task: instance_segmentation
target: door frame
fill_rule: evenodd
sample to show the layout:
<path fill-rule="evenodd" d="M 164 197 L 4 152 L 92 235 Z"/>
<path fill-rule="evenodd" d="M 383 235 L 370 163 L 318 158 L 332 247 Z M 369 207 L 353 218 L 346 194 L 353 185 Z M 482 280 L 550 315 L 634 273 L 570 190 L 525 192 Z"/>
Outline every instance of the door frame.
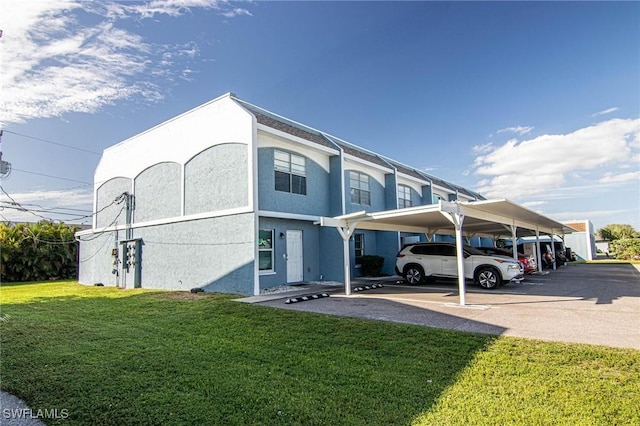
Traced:
<path fill-rule="evenodd" d="M 286 237 L 285 241 L 286 245 L 286 281 L 288 284 L 302 282 L 304 279 L 304 270 L 303 237 L 303 230 L 286 230 Z M 291 238 L 297 238 L 299 242 L 299 253 L 291 252 L 292 247 L 290 247 L 289 240 Z M 291 264 L 292 256 L 299 260 L 299 267 L 294 271 Z"/>

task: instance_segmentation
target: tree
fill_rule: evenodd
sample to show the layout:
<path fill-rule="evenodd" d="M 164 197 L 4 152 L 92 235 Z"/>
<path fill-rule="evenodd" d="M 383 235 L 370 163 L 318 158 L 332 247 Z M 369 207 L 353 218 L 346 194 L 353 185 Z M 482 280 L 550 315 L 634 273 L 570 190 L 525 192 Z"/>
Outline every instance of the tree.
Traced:
<path fill-rule="evenodd" d="M 74 233 L 79 229 L 76 225 L 56 224 L 45 221 L 35 223 L 25 223 L 12 226 L 6 223 L 0 223 L 0 273 L 2 282 L 31 281 L 76 278 L 78 261 L 78 244 L 75 240 Z"/>
<path fill-rule="evenodd" d="M 609 224 L 597 231 L 602 239 L 611 241 L 620 240 L 618 239 L 636 238 L 640 237 L 640 233 L 637 232 L 631 225 L 625 224 Z"/>

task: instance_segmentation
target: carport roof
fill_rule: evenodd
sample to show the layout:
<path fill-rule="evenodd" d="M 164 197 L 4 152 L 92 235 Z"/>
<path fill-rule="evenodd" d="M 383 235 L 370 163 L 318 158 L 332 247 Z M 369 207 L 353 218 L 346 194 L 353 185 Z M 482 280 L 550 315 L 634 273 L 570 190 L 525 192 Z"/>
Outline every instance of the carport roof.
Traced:
<path fill-rule="evenodd" d="M 560 235 L 575 232 L 572 228 L 506 199 L 495 200 L 446 202 L 442 201 L 438 204 L 375 212 L 361 212 L 343 215 L 332 218 L 322 218 L 321 225 L 326 226 L 347 227 L 352 226 L 358 229 L 381 230 L 455 235 L 455 228 L 451 219 L 451 214 L 458 214 L 464 216 L 462 228 L 464 234 L 468 236 L 489 236 L 493 237 L 512 236 L 512 226 L 516 226 L 516 236 L 536 236 L 536 229 L 539 233 Z"/>

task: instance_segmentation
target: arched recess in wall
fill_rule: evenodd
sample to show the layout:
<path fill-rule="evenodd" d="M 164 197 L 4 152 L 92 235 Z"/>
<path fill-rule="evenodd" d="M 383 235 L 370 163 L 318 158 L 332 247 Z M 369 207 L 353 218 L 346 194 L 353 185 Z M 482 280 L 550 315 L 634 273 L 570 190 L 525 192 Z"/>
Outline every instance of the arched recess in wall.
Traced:
<path fill-rule="evenodd" d="M 97 189 L 96 198 L 97 211 L 96 218 L 96 227 L 99 228 L 125 224 L 125 203 L 115 204 L 114 200 L 125 192 L 131 192 L 132 180 L 125 177 L 115 177 L 105 182 Z"/>
<path fill-rule="evenodd" d="M 248 145 L 237 143 L 226 143 L 213 146 L 201 152 L 188 161 L 185 166 L 185 211 L 186 215 L 245 207 L 249 205 L 248 171 Z"/>
<path fill-rule="evenodd" d="M 135 206 L 134 215 L 134 222 L 138 223 L 153 220 L 165 218 L 176 217 L 181 215 L 181 165 L 174 162 L 162 162 L 149 167 L 143 171 L 135 178 L 134 183 Z"/>

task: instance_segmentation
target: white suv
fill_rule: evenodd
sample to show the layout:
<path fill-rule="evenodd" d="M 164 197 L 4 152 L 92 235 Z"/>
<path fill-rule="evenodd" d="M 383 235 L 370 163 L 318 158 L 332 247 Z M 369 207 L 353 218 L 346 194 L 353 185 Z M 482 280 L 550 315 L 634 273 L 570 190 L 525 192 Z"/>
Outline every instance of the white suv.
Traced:
<path fill-rule="evenodd" d="M 397 255 L 396 266 L 396 273 L 402 276 L 409 284 L 415 284 L 423 282 L 428 278 L 433 279 L 437 277 L 455 278 L 458 274 L 456 252 L 456 246 L 452 243 L 418 243 L 405 246 Z M 502 284 L 506 284 L 513 281 L 518 282 L 524 278 L 524 271 L 522 265 L 512 258 L 486 254 L 469 246 L 463 246 L 465 278 L 470 279 L 484 288 L 493 289 Z"/>

